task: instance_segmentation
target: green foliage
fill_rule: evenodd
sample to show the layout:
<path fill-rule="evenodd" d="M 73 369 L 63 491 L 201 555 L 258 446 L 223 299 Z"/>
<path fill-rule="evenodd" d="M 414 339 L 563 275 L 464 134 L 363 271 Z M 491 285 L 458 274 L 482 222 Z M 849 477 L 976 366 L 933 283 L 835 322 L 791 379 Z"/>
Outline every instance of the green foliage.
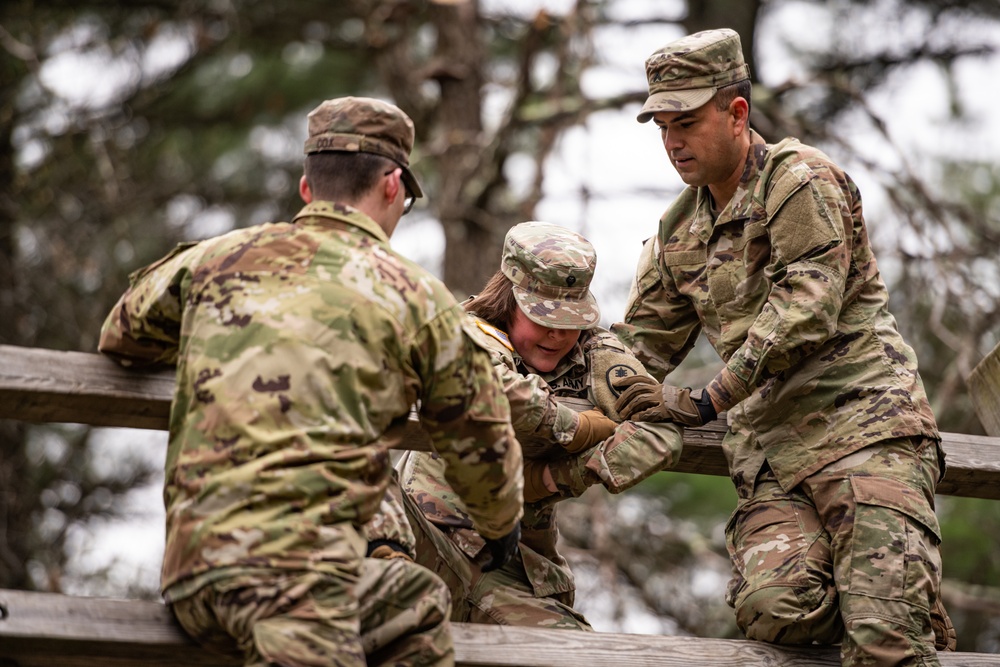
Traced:
<path fill-rule="evenodd" d="M 695 521 L 710 532 L 712 527 L 726 521 L 728 516 L 736 505 L 737 497 L 732 482 L 726 477 L 665 471 L 655 475 L 637 488 L 644 494 L 659 496 L 664 499 L 672 515 L 685 517 Z"/>
<path fill-rule="evenodd" d="M 1000 564 L 995 555 L 996 545 L 994 536 L 1000 535 L 1000 514 L 997 510 L 997 500 L 956 497 L 937 497 L 937 511 L 943 536 L 942 551 L 946 577 L 974 584 L 1000 585 Z"/>

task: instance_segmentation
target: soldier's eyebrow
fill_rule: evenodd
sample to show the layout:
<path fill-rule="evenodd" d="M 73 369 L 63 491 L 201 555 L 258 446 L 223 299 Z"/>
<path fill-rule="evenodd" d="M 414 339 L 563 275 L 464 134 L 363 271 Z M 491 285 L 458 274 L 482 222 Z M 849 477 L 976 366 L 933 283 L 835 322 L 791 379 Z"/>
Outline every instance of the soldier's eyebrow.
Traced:
<path fill-rule="evenodd" d="M 654 117 L 654 123 L 660 128 L 666 127 L 670 124 L 674 124 L 695 118 L 695 114 L 692 112 L 685 112 L 671 119 L 669 123 L 666 122 Z"/>

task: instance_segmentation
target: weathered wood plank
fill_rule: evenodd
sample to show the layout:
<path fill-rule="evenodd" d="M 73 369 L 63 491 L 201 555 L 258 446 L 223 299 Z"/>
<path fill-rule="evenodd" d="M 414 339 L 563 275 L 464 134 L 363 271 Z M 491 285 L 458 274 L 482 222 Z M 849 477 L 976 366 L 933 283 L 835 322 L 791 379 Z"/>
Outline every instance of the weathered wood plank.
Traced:
<path fill-rule="evenodd" d="M 154 371 L 128 370 L 101 354 L 59 351 L 0 345 L 0 417 L 38 423 L 53 422 L 81 423 L 99 426 L 127 427 L 165 430 L 168 426 L 169 406 L 175 383 L 173 370 Z"/>
<path fill-rule="evenodd" d="M 617 667 L 840 667 L 839 652 L 835 647 L 816 646 L 785 648 L 753 641 L 610 633 L 596 633 L 507 626 L 491 626 L 468 624 L 454 624 L 457 664 L 480 667 L 576 667 L 583 665 L 613 665 Z M 941 667 L 1000 667 L 1000 654 L 938 652 Z"/>
<path fill-rule="evenodd" d="M 967 382 L 972 403 L 975 410 L 986 432 L 992 436 L 1000 436 L 1000 345 L 998 345 L 981 360 L 969 375 Z"/>
<path fill-rule="evenodd" d="M 227 667 L 241 663 L 197 648 L 177 625 L 166 608 L 157 602 L 73 597 L 54 594 L 0 590 L 0 664 L 10 660 L 20 667 L 92 667 L 173 666 Z M 745 640 L 729 640 L 609 633 L 585 633 L 576 631 L 453 623 L 457 665 L 467 667 L 577 667 L 581 664 L 612 664 L 618 667 L 833 667 L 840 665 L 836 648 L 827 647 L 782 648 Z M 1000 655 L 969 653 L 941 653 L 943 667 L 983 667 L 1000 665 Z"/>
<path fill-rule="evenodd" d="M 104 356 L 96 353 L 66 352 L 0 345 L 0 418 L 37 422 L 69 422 L 105 426 L 166 429 L 174 382 L 172 371 L 147 372 L 126 369 Z M 948 460 L 948 471 L 938 488 L 938 493 L 1000 500 L 1000 438 L 943 433 L 943 441 Z M 729 474 L 721 445 L 726 423 L 720 420 L 700 429 L 687 429 L 681 459 L 673 469 L 680 472 L 720 475 Z M 399 448 L 427 451 L 429 447 L 427 437 L 415 422 L 411 422 Z"/>
<path fill-rule="evenodd" d="M 241 662 L 214 655 L 196 646 L 184 633 L 163 604 L 147 601 L 75 597 L 53 594 L 0 590 L 0 665 L 5 665 L 4 659 L 13 660 L 18 667 L 42 667 L 48 665 L 60 665 L 66 667 L 97 667 L 101 665 L 129 666 L 136 665 L 220 667 L 237 664 Z"/>
<path fill-rule="evenodd" d="M 69 352 L 0 345 L 0 418 L 36 422 L 71 422 L 103 426 L 166 429 L 174 383 L 172 371 L 145 372 L 126 369 L 100 354 Z M 944 433 L 944 447 L 948 457 L 948 473 L 938 487 L 938 493 L 1000 500 L 1000 438 Z M 728 470 L 721 446 L 726 423 L 718 421 L 702 428 L 686 430 L 682 457 L 673 471 L 726 476 Z M 427 452 L 429 444 L 423 432 L 414 421 L 400 444 L 402 448 Z"/>

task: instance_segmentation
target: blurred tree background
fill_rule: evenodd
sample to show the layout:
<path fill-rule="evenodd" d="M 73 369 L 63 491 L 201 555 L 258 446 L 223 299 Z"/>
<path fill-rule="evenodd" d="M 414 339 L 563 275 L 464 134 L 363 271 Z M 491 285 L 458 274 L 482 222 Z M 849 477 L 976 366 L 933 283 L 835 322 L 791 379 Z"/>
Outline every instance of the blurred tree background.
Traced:
<path fill-rule="evenodd" d="M 739 31 L 755 82 L 752 124 L 770 141 L 790 134 L 822 147 L 857 177 L 863 172 L 869 225 L 902 331 L 918 351 L 923 376 L 943 431 L 982 433 L 964 385 L 971 368 L 997 343 L 1000 168 L 988 140 L 958 141 L 986 123 L 967 105 L 970 95 L 997 95 L 995 77 L 977 78 L 1000 46 L 1000 6 L 993 0 L 851 0 L 833 3 L 786 0 L 506 0 L 188 1 L 6 0 L 0 17 L 0 344 L 93 351 L 103 317 L 125 286 L 127 273 L 163 255 L 174 243 L 295 214 L 306 113 L 323 99 L 355 93 L 393 100 L 412 116 L 417 128 L 416 170 L 429 196 L 406 221 L 414 253 L 462 297 L 476 291 L 495 268 L 503 235 L 514 223 L 540 217 L 573 227 L 596 240 L 601 232 L 654 234 L 657 216 L 679 189 L 653 131 L 635 143 L 634 115 L 646 94 L 641 60 L 665 42 L 698 29 L 727 26 Z M 593 491 L 561 512 L 564 540 L 582 584 L 577 604 L 603 629 L 735 636 L 731 614 L 722 599 L 728 568 L 721 531 L 736 496 L 724 478 L 663 473 L 620 499 Z M 163 443 L 140 434 L 110 455 L 104 432 L 77 426 L 36 426 L 0 420 L 0 587 L 156 597 L 156 578 L 122 579 L 109 564 L 83 573 L 69 566 L 99 525 L 130 510 L 134 489 L 157 482 Z M 941 497 L 938 508 L 945 534 L 946 594 L 964 650 L 1000 652 L 1000 565 L 993 556 L 1000 525 L 996 502 Z M 596 159 L 571 147 L 596 141 L 641 173 L 613 186 L 578 178 L 580 165 Z M 635 262 L 602 252 L 601 273 L 618 275 L 603 302 L 607 324 L 618 318 Z M 719 363 L 701 346 L 679 371 L 678 383 L 698 385 Z M 931 133 L 907 131 L 901 123 L 927 104 L 941 110 Z M 610 186 L 616 201 L 655 201 L 652 214 L 633 221 L 623 209 L 607 214 Z M 640 54 L 623 64 L 615 58 L 633 48 Z M 908 94 L 904 81 L 929 81 Z"/>

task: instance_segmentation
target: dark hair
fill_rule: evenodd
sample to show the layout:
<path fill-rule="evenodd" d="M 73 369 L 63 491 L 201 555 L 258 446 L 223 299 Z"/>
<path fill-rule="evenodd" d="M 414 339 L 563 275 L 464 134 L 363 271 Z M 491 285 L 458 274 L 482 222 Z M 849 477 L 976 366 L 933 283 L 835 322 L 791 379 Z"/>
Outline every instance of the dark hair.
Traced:
<path fill-rule="evenodd" d="M 378 180 L 385 172 L 398 166 L 393 162 L 383 157 L 371 153 L 338 151 L 326 151 L 307 155 L 305 159 L 304 174 L 315 199 L 351 203 L 357 202 L 374 187 Z"/>
<path fill-rule="evenodd" d="M 723 111 L 727 110 L 731 102 L 737 97 L 742 97 L 746 100 L 748 107 L 748 114 L 751 106 L 751 97 L 752 85 L 749 79 L 744 80 L 722 87 L 716 93 L 714 97 L 715 108 L 719 111 Z"/>
<path fill-rule="evenodd" d="M 513 284 L 501 271 L 497 271 L 488 281 L 481 291 L 471 299 L 465 303 L 464 308 L 501 330 L 507 331 L 513 316 L 514 309 L 518 308 L 513 289 Z"/>

